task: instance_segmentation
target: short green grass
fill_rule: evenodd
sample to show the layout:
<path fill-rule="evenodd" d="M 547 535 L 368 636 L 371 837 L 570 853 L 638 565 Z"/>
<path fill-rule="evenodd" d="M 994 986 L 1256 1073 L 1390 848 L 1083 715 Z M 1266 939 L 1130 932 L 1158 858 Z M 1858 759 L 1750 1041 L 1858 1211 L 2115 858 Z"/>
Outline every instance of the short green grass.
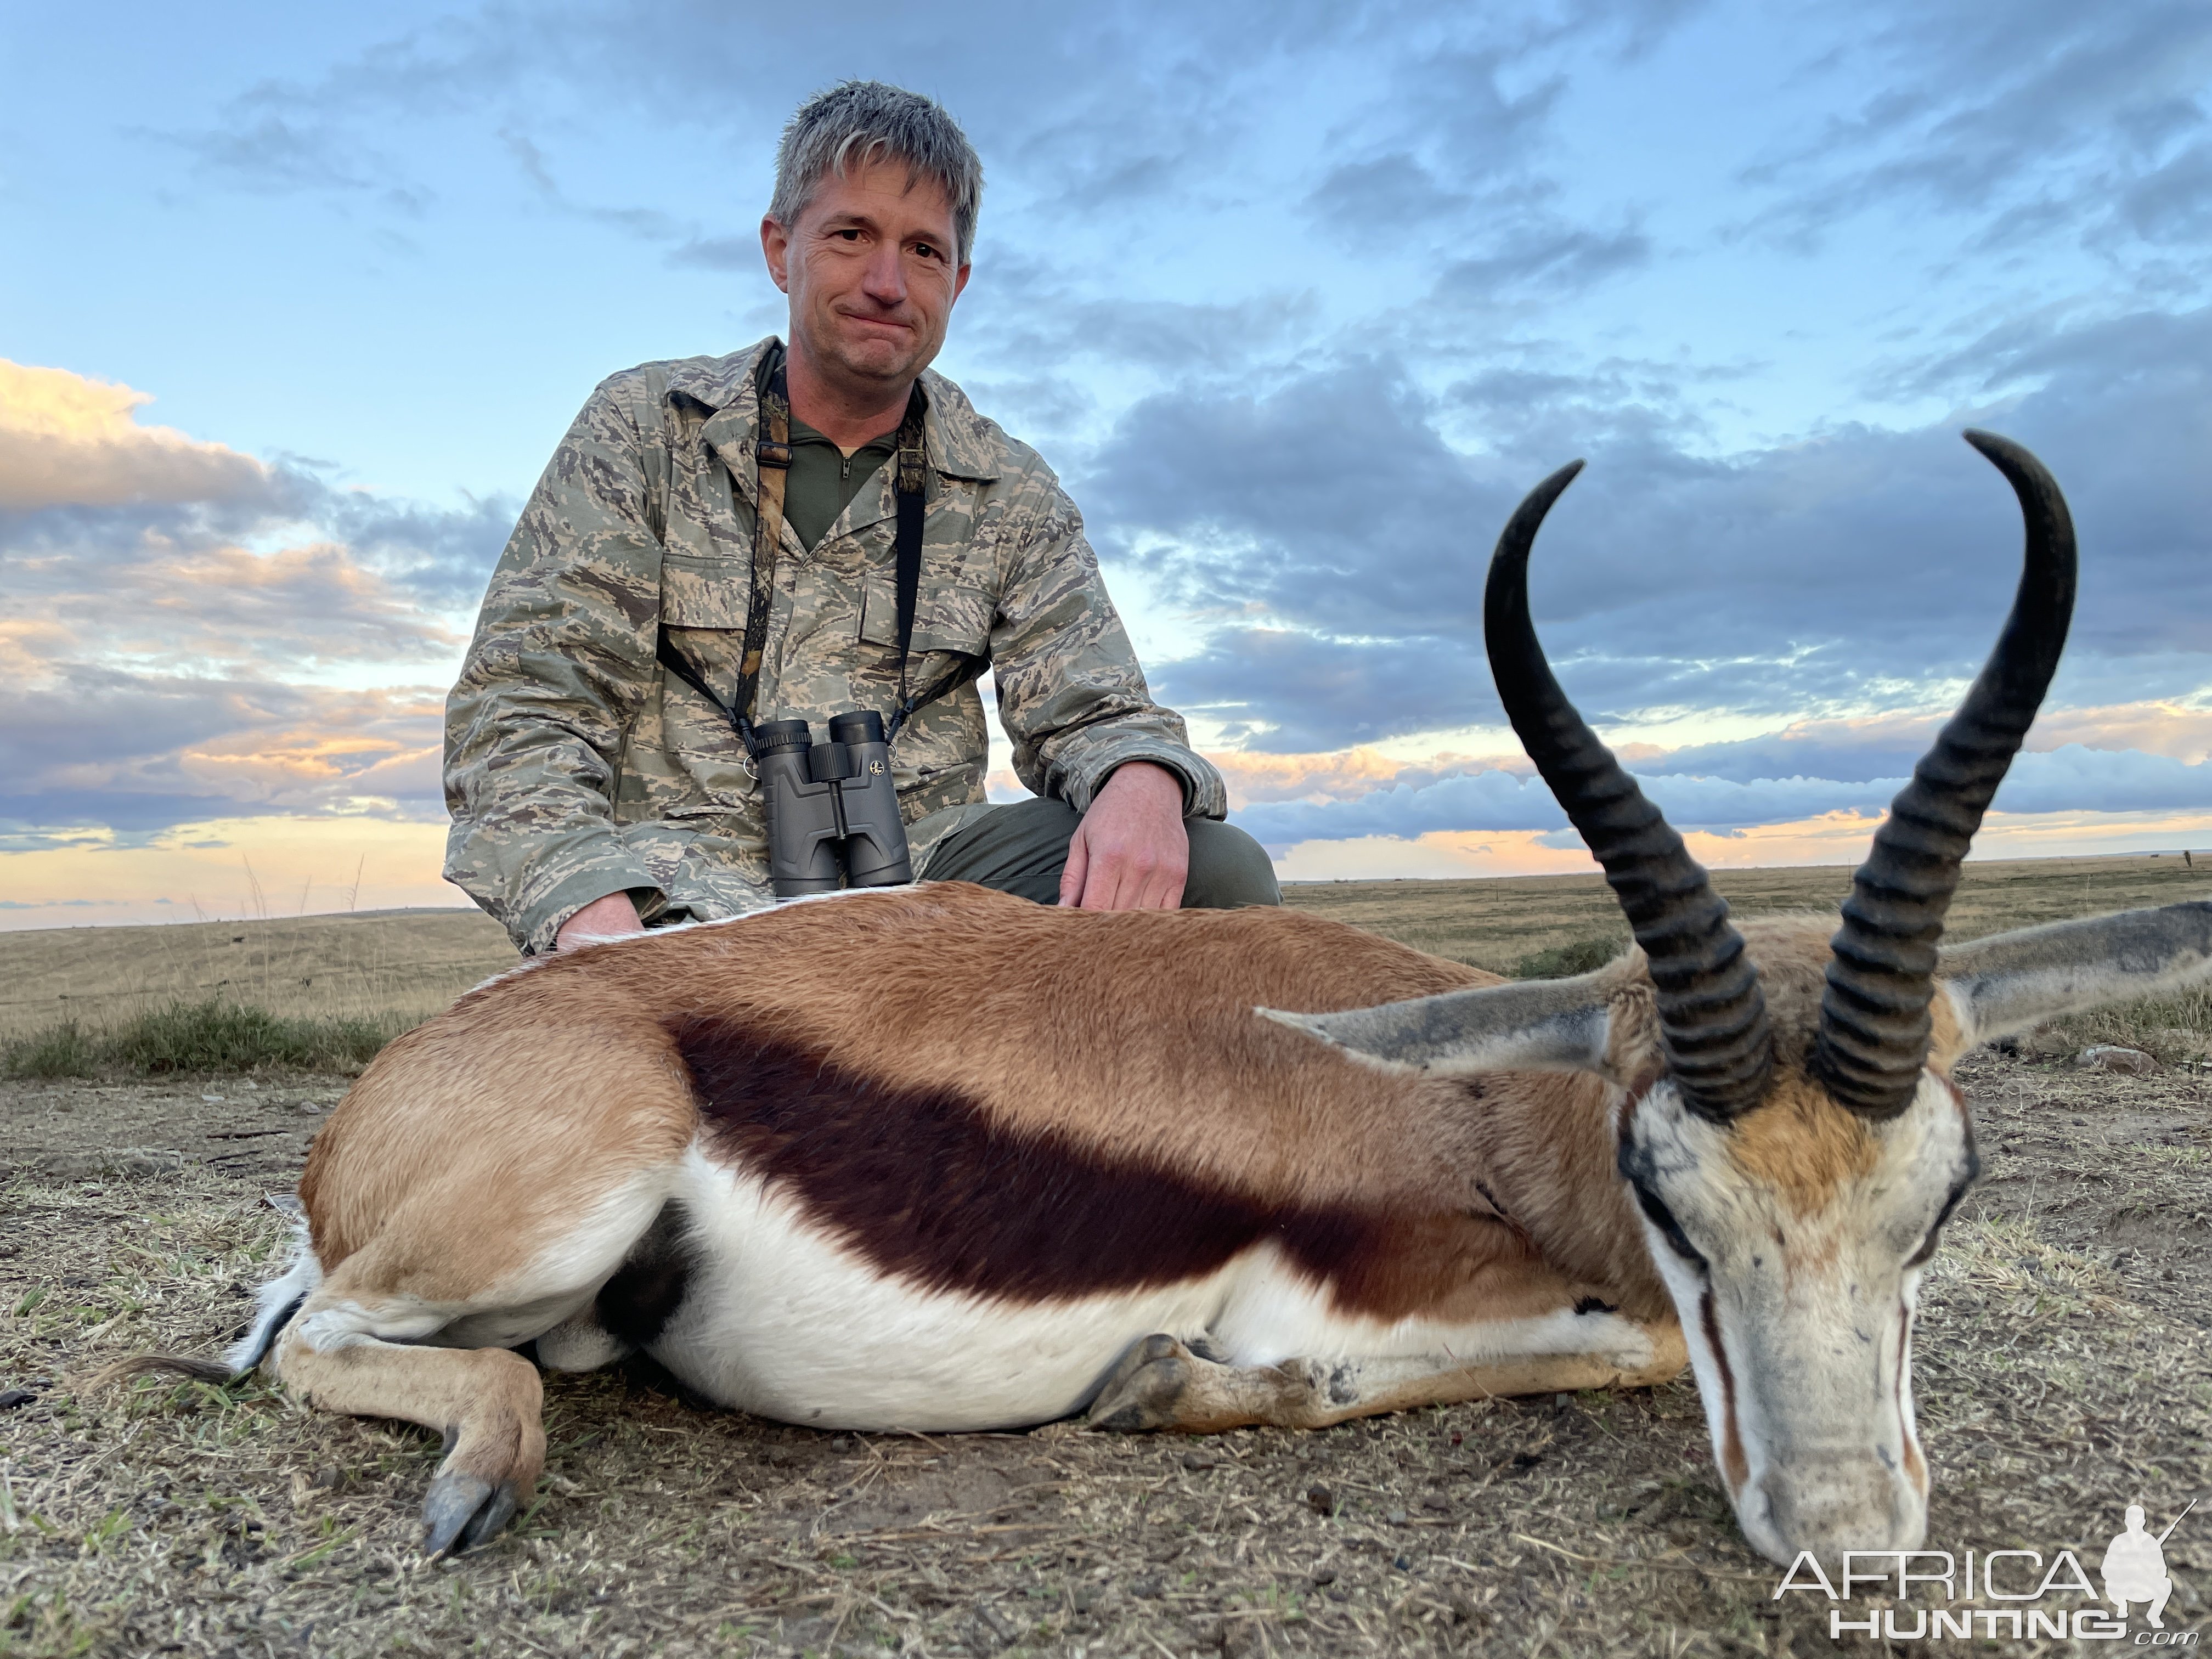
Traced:
<path fill-rule="evenodd" d="M 184 1072 L 242 1072 L 269 1066 L 344 1072 L 365 1065 L 383 1046 L 415 1022 L 387 1016 L 319 1018 L 280 1016 L 252 1005 L 215 999 L 194 1002 L 176 1001 L 112 1027 L 90 1030 L 68 1020 L 0 1045 L 0 1073 L 11 1078 L 45 1079 L 92 1076 L 112 1070 L 148 1075 Z"/>
<path fill-rule="evenodd" d="M 1621 953 L 1629 941 L 1625 933 L 1619 934 L 1596 934 L 1526 954 L 1518 958 L 1511 976 L 1520 979 L 1546 979 L 1565 978 L 1596 970 Z"/>

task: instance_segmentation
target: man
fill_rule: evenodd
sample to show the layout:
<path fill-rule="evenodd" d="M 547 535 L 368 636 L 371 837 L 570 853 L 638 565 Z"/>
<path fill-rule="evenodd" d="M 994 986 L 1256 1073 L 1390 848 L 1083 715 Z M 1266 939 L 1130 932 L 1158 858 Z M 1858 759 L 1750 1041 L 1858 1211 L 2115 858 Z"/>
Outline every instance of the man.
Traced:
<path fill-rule="evenodd" d="M 894 714 L 906 688 L 940 690 L 903 725 L 891 757 L 915 869 L 921 878 L 974 880 L 1047 902 L 1103 909 L 1280 902 L 1268 860 L 1251 838 L 1227 825 L 1221 777 L 1188 746 L 1181 719 L 1152 702 L 1071 502 L 1038 456 L 976 413 L 957 386 L 928 370 L 967 278 L 981 183 L 980 162 L 957 125 L 932 100 L 878 83 L 845 83 L 802 106 L 784 132 L 762 243 L 770 276 L 789 297 L 789 336 L 726 357 L 645 365 L 602 383 L 558 449 L 501 558 L 447 714 L 446 788 L 453 819 L 446 872 L 532 954 L 673 921 L 740 915 L 770 900 L 761 799 L 739 722 L 805 718 L 817 730 L 848 709 Z M 902 658 L 895 561 L 897 473 L 923 484 L 921 574 L 908 655 Z M 988 663 L 1018 775 L 1038 799 L 1000 807 L 984 801 L 987 731 L 972 677 Z"/>
<path fill-rule="evenodd" d="M 2173 1588 L 2162 1555 L 2162 1537 L 2151 1537 L 2145 1529 L 2145 1511 L 2138 1505 L 2129 1505 L 2124 1513 L 2125 1531 L 2112 1538 L 2100 1568 L 2108 1599 L 2117 1607 L 2119 1619 L 2127 1620 L 2130 1602 L 2145 1602 L 2148 1623 L 2155 1629 L 2163 1629 L 2162 1612 Z"/>

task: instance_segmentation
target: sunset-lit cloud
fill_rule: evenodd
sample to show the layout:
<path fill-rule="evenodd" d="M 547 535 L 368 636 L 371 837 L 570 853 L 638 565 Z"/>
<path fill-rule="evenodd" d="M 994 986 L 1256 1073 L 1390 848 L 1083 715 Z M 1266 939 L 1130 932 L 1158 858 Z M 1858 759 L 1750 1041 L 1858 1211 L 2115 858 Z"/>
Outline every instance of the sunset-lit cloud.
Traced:
<path fill-rule="evenodd" d="M 445 598 L 452 516 L 319 484 L 313 477 L 134 420 L 145 395 L 56 369 L 0 366 L 0 473 L 11 492 L 0 510 L 0 925 L 29 925 L 66 896 L 67 872 L 105 905 L 125 865 L 145 872 L 196 866 L 218 848 L 326 844 L 331 835 L 377 842 L 382 825 L 434 825 L 443 816 L 438 772 L 442 693 L 465 636 L 466 616 Z M 388 875 L 419 894 L 418 875 Z"/>
<path fill-rule="evenodd" d="M 269 477 L 261 462 L 218 444 L 198 441 L 168 428 L 139 424 L 135 411 L 154 400 L 150 394 L 56 368 L 27 367 L 0 358 L 0 509 L 29 510 L 63 506 L 97 507 L 142 501 L 192 502 L 239 499 L 265 490 Z"/>

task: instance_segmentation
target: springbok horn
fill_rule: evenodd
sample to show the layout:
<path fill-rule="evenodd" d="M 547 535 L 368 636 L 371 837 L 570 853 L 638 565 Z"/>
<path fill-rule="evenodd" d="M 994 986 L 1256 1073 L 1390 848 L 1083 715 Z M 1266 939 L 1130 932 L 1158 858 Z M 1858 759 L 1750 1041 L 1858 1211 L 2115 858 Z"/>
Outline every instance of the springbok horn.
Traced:
<path fill-rule="evenodd" d="M 2024 567 L 2013 607 L 1996 647 L 1962 704 L 1895 799 L 1842 908 L 1844 922 L 1833 939 L 1812 1069 L 1838 1103 L 1878 1120 L 1902 1113 L 1915 1094 L 1929 1048 L 1935 970 L 1943 921 L 1972 837 L 2039 709 L 2065 643 L 2075 590 L 2076 544 L 2067 506 L 2051 474 L 2025 447 L 1993 434 L 1968 429 L 1964 437 L 2002 471 L 2018 496 L 2026 525 Z"/>
<path fill-rule="evenodd" d="M 1771 1064 L 1771 1041 L 1758 976 L 1705 872 L 1566 699 L 1545 659 L 1529 617 L 1526 568 L 1535 535 L 1549 508 L 1583 467 L 1578 460 L 1556 471 L 1527 496 L 1501 535 L 1489 572 L 1485 612 L 1486 648 L 1501 701 L 1529 757 L 1604 871 L 1649 961 L 1665 1053 L 1686 1103 L 1707 1119 L 1723 1122 L 1759 1101 Z"/>

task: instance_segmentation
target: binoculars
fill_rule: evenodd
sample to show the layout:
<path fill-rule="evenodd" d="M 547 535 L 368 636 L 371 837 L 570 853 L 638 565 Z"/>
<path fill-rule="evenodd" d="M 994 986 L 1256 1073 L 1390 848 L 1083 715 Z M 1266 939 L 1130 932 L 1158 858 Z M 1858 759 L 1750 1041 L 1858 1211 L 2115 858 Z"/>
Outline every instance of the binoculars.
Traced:
<path fill-rule="evenodd" d="M 844 886 L 890 886 L 913 880 L 908 846 L 896 796 L 883 719 L 872 710 L 836 714 L 829 723 L 830 742 L 814 745 L 806 720 L 766 722 L 755 728 L 757 771 L 763 794 L 773 890 L 778 899 L 832 891 Z"/>

